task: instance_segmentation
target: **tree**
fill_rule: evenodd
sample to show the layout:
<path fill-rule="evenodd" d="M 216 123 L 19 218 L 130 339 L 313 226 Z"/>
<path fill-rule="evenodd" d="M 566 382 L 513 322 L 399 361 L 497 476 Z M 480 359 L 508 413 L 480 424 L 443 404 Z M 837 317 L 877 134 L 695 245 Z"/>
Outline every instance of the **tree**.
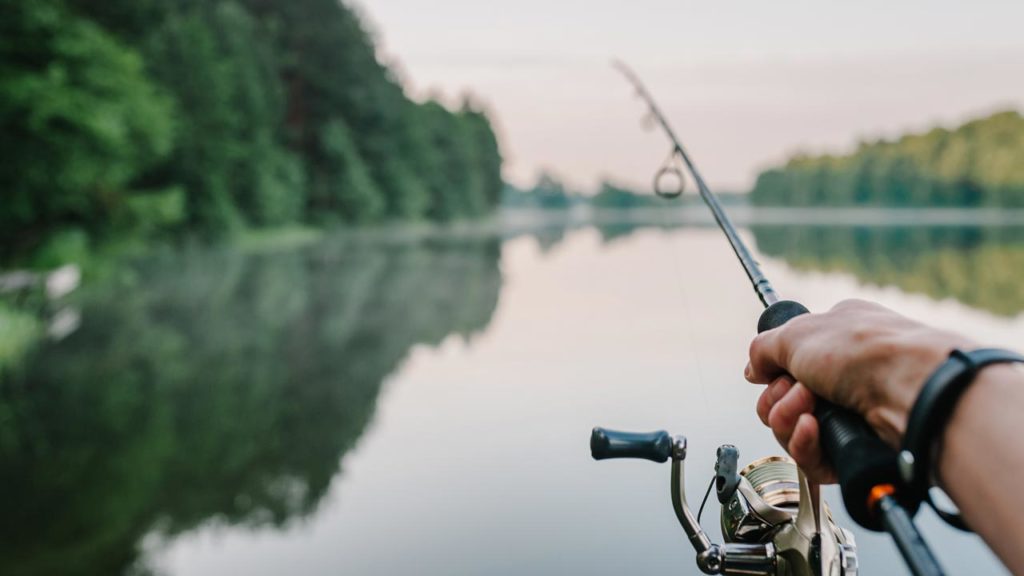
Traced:
<path fill-rule="evenodd" d="M 782 167 L 770 169 L 760 175 L 752 192 L 752 201 L 757 204 L 923 206 L 1020 206 L 1024 205 L 1024 164 L 1019 159 L 1024 156 L 1024 120 L 1018 112 L 999 113 L 969 122 L 954 130 L 934 129 L 926 133 L 906 135 L 896 140 L 862 143 L 854 154 L 842 157 L 822 156 L 797 156 Z"/>
<path fill-rule="evenodd" d="M 327 221 L 339 218 L 346 222 L 367 222 L 377 218 L 384 212 L 384 199 L 368 171 L 358 151 L 351 134 L 343 120 L 335 119 L 324 127 L 321 146 L 326 159 L 326 169 L 317 173 L 318 180 L 312 182 L 309 209 L 312 220 Z"/>
<path fill-rule="evenodd" d="M 9 198 L 0 208 L 0 262 L 27 258 L 43 250 L 49 263 L 61 263 L 70 251 L 110 239 L 181 232 L 216 236 L 251 227 L 284 225 L 297 222 L 360 224 L 388 219 L 413 220 L 428 217 L 442 221 L 484 215 L 497 205 L 501 192 L 501 157 L 491 124 L 478 105 L 467 99 L 457 111 L 433 101 L 413 102 L 391 70 L 378 60 L 374 43 L 355 10 L 336 0 L 105 0 L 1 0 L 6 10 L 0 33 L 0 128 L 5 129 L 0 184 Z"/>
<path fill-rule="evenodd" d="M 167 154 L 171 145 L 172 129 L 169 98 L 146 78 L 139 53 L 123 45 L 92 23 L 69 12 L 58 0 L 4 1 L 4 21 L 0 37 L 0 130 L 5 135 L 0 141 L 0 185 L 4 200 L 0 213 L 0 258 L 6 259 L 35 250 L 63 229 L 80 229 L 97 236 L 125 211 L 133 178 Z"/>

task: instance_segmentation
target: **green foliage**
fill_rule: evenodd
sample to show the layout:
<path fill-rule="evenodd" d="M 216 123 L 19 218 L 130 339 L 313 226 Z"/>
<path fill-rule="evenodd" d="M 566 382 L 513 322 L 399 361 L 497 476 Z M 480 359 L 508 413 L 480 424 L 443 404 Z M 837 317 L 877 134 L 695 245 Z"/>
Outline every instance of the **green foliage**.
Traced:
<path fill-rule="evenodd" d="M 505 185 L 501 200 L 502 206 L 510 208 L 563 209 L 578 205 L 584 205 L 603 210 L 625 210 L 637 208 L 656 208 L 660 209 L 699 205 L 704 210 L 703 202 L 697 194 L 683 194 L 671 198 L 657 195 L 653 191 L 642 193 L 607 180 L 602 181 L 595 194 L 590 195 L 568 190 L 557 178 L 547 173 L 542 173 L 532 188 L 528 190 L 522 190 L 510 185 Z M 747 195 L 733 192 L 715 192 L 722 205 L 746 205 L 748 201 Z"/>
<path fill-rule="evenodd" d="M 474 163 L 482 202 L 477 208 L 484 211 L 500 203 L 504 185 L 501 175 L 502 158 L 496 137 L 486 113 L 471 102 L 467 100 L 462 109 L 463 123 L 467 132 L 465 145 L 472 147 L 477 156 Z"/>
<path fill-rule="evenodd" d="M 410 219 L 426 217 L 441 221 L 484 214 L 498 205 L 501 159 L 491 125 L 484 114 L 468 104 L 455 113 L 432 101 L 419 104 L 410 101 L 390 71 L 377 60 L 374 46 L 355 13 L 334 0 L 298 0 L 286 3 L 264 0 L 246 0 L 246 5 L 260 18 L 274 25 L 284 68 L 288 97 L 286 126 L 292 145 L 303 152 L 313 192 L 309 205 L 315 219 L 332 216 L 343 221 L 356 222 L 383 217 Z M 325 206 L 338 206 L 337 214 L 325 213 Z"/>
<path fill-rule="evenodd" d="M 22 2 L 7 0 L 3 4 L 4 21 L 0 34 L 0 157 L 0 185 L 4 200 L 0 210 L 0 260 L 10 260 L 35 250 L 53 234 L 67 226 L 80 227 L 92 234 L 102 234 L 125 207 L 130 194 L 126 187 L 137 175 L 169 152 L 172 130 L 169 101 L 145 75 L 140 56 L 96 25 L 73 15 L 57 0 Z"/>
<path fill-rule="evenodd" d="M 9 367 L 16 365 L 28 351 L 42 333 L 42 328 L 39 321 L 33 314 L 19 310 L 0 300 L 0 376 Z M 0 420 L 4 413 L 0 409 Z"/>
<path fill-rule="evenodd" d="M 537 181 L 530 190 L 521 190 L 509 185 L 504 188 L 502 204 L 508 207 L 518 207 L 548 209 L 566 209 L 580 201 L 580 196 L 573 192 L 568 191 L 563 183 L 555 176 L 547 172 L 542 172 L 538 177 Z"/>
<path fill-rule="evenodd" d="M 319 180 L 312 183 L 310 193 L 310 207 L 311 217 L 316 220 L 336 218 L 351 222 L 365 222 L 378 218 L 384 211 L 384 198 L 363 161 L 350 131 L 342 119 L 335 119 L 325 124 L 321 136 L 321 150 L 328 161 L 325 169 L 317 173 Z"/>
<path fill-rule="evenodd" d="M 184 190 L 179 187 L 175 187 L 168 190 L 135 194 L 128 201 L 127 210 L 130 215 L 130 221 L 140 235 L 149 236 L 159 231 L 175 227 L 183 223 L 186 218 L 186 196 Z"/>
<path fill-rule="evenodd" d="M 614 209 L 625 209 L 643 207 L 657 207 L 681 204 L 681 197 L 669 199 L 652 194 L 639 194 L 632 190 L 620 186 L 604 180 L 601 184 L 598 193 L 591 198 L 591 204 L 596 207 Z"/>
<path fill-rule="evenodd" d="M 218 233 L 239 228 L 244 222 L 239 202 L 242 192 L 233 178 L 236 159 L 248 159 L 249 135 L 245 125 L 247 117 L 241 106 L 246 103 L 241 97 L 237 65 L 220 43 L 220 38 L 234 38 L 232 27 L 237 22 L 222 18 L 220 12 L 197 9 L 181 9 L 167 16 L 145 43 L 145 49 L 153 74 L 176 95 L 176 123 L 181 127 L 172 159 L 163 169 L 169 180 L 183 183 L 188 195 L 188 216 L 190 223 L 202 229 Z M 215 20 L 226 20 L 226 33 L 219 35 Z M 246 166 L 242 164 L 236 172 L 244 175 Z"/>
<path fill-rule="evenodd" d="M 497 204 L 500 199 L 501 186 L 500 171 L 501 159 L 493 133 L 484 115 L 473 109 L 471 103 L 466 102 L 459 113 L 453 114 L 436 102 L 428 102 L 417 108 L 417 114 L 422 116 L 421 124 L 424 140 L 414 142 L 423 151 L 412 156 L 419 159 L 416 170 L 426 176 L 430 198 L 428 214 L 431 218 L 442 221 L 465 217 L 475 217 L 484 214 Z"/>
<path fill-rule="evenodd" d="M 124 235 L 152 236 L 172 229 L 220 236 L 253 227 L 331 222 L 364 223 L 388 218 L 445 220 L 483 215 L 497 205 L 501 184 L 501 157 L 488 118 L 471 103 L 454 112 L 434 102 L 412 102 L 389 69 L 378 61 L 373 41 L 352 9 L 336 0 L 187 0 L 164 2 L 157 0 L 2 0 L 5 14 L 0 37 L 0 127 L 4 132 L 0 181 L 6 200 L 0 208 L 0 263 L 23 259 L 66 225 L 85 230 L 93 243 Z M 177 190 L 183 211 L 168 196 L 159 202 L 152 191 Z"/>
<path fill-rule="evenodd" d="M 284 105 L 284 93 L 278 73 L 277 57 L 267 43 L 258 24 L 243 7 L 231 2 L 226 2 L 215 6 L 212 16 L 208 18 L 218 35 L 220 52 L 226 62 L 220 82 L 233 86 L 229 101 L 237 117 L 231 140 L 225 147 L 231 152 L 230 171 L 233 198 L 250 222 L 261 225 L 281 224 L 297 220 L 302 215 L 304 178 L 300 159 L 284 147 L 280 137 Z"/>
<path fill-rule="evenodd" d="M 935 129 L 923 134 L 907 135 L 895 141 L 883 141 L 862 144 L 854 154 L 847 156 L 794 157 L 784 167 L 771 169 L 760 174 L 751 196 L 752 202 L 763 205 L 991 206 L 1008 207 L 1024 207 L 1024 120 L 1018 112 L 1008 111 L 970 122 L 954 130 Z"/>
<path fill-rule="evenodd" d="M 75 227 L 66 227 L 51 234 L 39 248 L 33 252 L 30 267 L 40 269 L 53 269 L 65 263 L 72 263 L 81 265 L 87 262 L 91 251 L 89 237 L 85 230 Z"/>

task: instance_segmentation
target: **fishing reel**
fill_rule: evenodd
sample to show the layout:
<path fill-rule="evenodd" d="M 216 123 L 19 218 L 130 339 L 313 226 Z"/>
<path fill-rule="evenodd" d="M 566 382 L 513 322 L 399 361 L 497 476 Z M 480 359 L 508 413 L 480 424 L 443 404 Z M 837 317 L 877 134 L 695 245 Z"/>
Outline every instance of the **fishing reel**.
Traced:
<path fill-rule="evenodd" d="M 673 437 L 666 432 L 634 433 L 594 428 L 590 442 L 592 457 L 597 460 L 616 458 L 639 458 L 661 463 L 671 459 L 671 494 L 674 511 L 696 553 L 696 564 L 704 574 L 785 576 L 856 576 L 858 569 L 856 546 L 852 533 L 836 524 L 827 505 L 819 496 L 818 487 L 810 484 L 794 462 L 785 457 L 775 456 L 759 459 L 738 470 L 739 451 L 733 445 L 723 445 L 718 448 L 714 479 L 709 491 L 713 488 L 721 505 L 720 520 L 724 544 L 712 543 L 689 508 L 685 490 L 684 465 L 687 449 L 686 438 L 678 435 Z"/>

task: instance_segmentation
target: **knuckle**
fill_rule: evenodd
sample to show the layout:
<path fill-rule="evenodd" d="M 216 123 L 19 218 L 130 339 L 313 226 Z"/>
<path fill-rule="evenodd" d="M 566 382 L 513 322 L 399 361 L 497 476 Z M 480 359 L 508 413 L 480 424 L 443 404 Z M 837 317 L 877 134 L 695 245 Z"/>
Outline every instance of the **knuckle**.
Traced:
<path fill-rule="evenodd" d="M 748 348 L 748 357 L 753 361 L 758 357 L 760 352 L 764 345 L 765 340 L 765 336 L 763 334 L 759 334 L 752 339 Z"/>
<path fill-rule="evenodd" d="M 871 306 L 870 303 L 862 299 L 852 298 L 844 299 L 838 302 L 832 307 L 831 311 L 838 312 L 857 311 Z"/>

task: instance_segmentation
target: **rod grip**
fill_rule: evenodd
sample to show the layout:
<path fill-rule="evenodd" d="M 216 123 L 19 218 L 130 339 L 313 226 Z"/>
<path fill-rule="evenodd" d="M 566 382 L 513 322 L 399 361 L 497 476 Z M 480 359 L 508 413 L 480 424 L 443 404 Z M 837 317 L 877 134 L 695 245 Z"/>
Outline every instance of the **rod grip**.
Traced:
<path fill-rule="evenodd" d="M 896 452 L 880 438 L 860 416 L 853 412 L 818 397 L 814 413 L 819 423 L 823 455 L 836 471 L 847 511 L 856 522 L 867 529 L 880 531 L 884 528 L 879 517 L 873 511 L 871 502 L 872 490 L 875 486 L 886 484 L 898 485 L 899 477 Z M 809 312 L 806 307 L 796 302 L 783 300 L 775 303 L 764 310 L 758 321 L 758 333 L 781 326 L 793 318 Z"/>

